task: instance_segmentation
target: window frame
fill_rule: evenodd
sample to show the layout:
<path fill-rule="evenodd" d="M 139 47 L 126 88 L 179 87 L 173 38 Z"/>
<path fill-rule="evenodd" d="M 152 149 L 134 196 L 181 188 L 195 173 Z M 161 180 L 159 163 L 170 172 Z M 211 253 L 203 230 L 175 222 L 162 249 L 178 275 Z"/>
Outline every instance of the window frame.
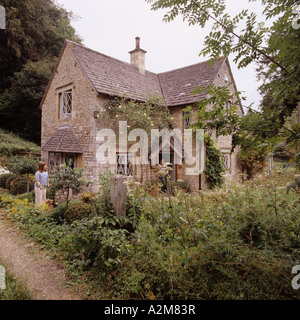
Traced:
<path fill-rule="evenodd" d="M 67 117 L 72 117 L 73 109 L 74 105 L 73 100 L 74 97 L 72 88 L 66 88 L 66 89 L 59 92 L 59 118 L 62 119 L 69 118 Z M 68 97 L 69 95 L 70 97 L 70 98 Z M 66 103 L 67 105 L 64 104 Z"/>
<path fill-rule="evenodd" d="M 224 110 L 227 111 L 229 110 L 232 105 L 232 101 L 230 100 L 228 101 L 224 104 Z"/>
<path fill-rule="evenodd" d="M 78 168 L 79 162 L 79 158 L 78 160 L 79 154 L 73 153 L 54 152 L 49 152 L 48 155 L 48 163 L 49 173 L 51 173 L 55 168 L 59 167 L 64 164 L 66 164 L 66 157 L 74 157 L 74 168 Z M 53 164 L 51 163 L 52 159 L 51 160 L 52 156 L 50 155 L 53 155 L 55 163 Z"/>
<path fill-rule="evenodd" d="M 134 154 L 130 153 L 117 153 L 116 156 L 116 165 L 115 170 L 116 174 L 121 175 L 134 177 L 135 175 L 135 167 Z M 118 165 L 123 165 L 124 167 L 124 173 L 121 172 L 118 167 L 120 166 Z M 131 166 L 132 164 L 132 172 L 128 174 L 130 164 Z M 121 161 L 123 162 L 124 160 L 124 163 L 121 163 L 118 159 L 119 157 L 125 159 Z M 131 158 L 130 160 L 128 159 Z"/>
<path fill-rule="evenodd" d="M 190 125 L 192 124 L 191 116 L 192 118 L 192 112 L 190 111 L 187 112 L 183 111 L 183 129 L 185 130 L 190 129 Z"/>
<path fill-rule="evenodd" d="M 232 154 L 228 152 L 223 152 L 224 160 L 224 167 L 226 171 L 226 173 L 231 173 L 232 165 Z M 227 157 L 227 161 L 226 159 Z"/>

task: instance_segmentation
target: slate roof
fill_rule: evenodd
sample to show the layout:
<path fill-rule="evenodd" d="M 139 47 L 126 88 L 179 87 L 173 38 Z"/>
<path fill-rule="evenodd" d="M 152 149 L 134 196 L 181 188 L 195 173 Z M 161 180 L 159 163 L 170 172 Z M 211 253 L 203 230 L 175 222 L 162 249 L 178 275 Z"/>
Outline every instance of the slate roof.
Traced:
<path fill-rule="evenodd" d="M 201 100 L 201 99 L 205 98 L 205 94 L 203 93 L 192 95 L 191 94 L 194 89 L 201 86 L 205 88 L 208 85 L 213 82 L 226 58 L 222 57 L 217 60 L 217 62 L 212 66 L 210 66 L 205 62 L 200 63 L 189 66 L 171 71 L 159 74 L 160 84 L 161 82 L 162 93 L 166 103 L 168 107 L 174 106 L 194 103 Z"/>
<path fill-rule="evenodd" d="M 144 75 L 140 74 L 137 68 L 131 64 L 113 58 L 74 43 L 70 43 L 69 46 L 77 61 L 97 92 L 112 95 L 121 94 L 140 101 L 144 101 L 148 99 L 150 95 L 157 93 L 162 97 L 162 92 L 160 86 L 158 76 L 157 74 L 146 71 Z"/>
<path fill-rule="evenodd" d="M 72 130 L 68 127 L 62 127 L 57 130 L 52 136 L 46 144 L 42 147 L 42 151 L 55 152 L 73 153 L 77 153 L 82 154 L 83 150 L 75 135 Z"/>
<path fill-rule="evenodd" d="M 189 104 L 201 100 L 204 96 L 203 94 L 191 95 L 192 91 L 197 87 L 202 86 L 206 87 L 209 83 L 213 82 L 219 70 L 226 58 L 222 56 L 211 68 L 206 62 L 203 62 L 171 71 L 157 74 L 147 71 L 144 75 L 140 74 L 138 68 L 133 65 L 105 55 L 75 43 L 66 41 L 75 58 L 97 93 L 113 95 L 124 95 L 139 101 L 146 101 L 150 95 L 157 93 L 164 98 L 168 107 Z"/>

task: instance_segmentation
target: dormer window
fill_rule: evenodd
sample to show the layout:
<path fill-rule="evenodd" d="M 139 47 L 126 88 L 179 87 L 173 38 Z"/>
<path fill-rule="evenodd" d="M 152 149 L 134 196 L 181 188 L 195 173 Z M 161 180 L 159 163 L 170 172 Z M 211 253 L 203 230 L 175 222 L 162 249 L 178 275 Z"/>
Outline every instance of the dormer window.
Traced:
<path fill-rule="evenodd" d="M 72 90 L 68 90 L 60 93 L 60 116 L 61 118 L 65 118 L 71 116 L 72 114 L 73 103 L 72 102 Z"/>

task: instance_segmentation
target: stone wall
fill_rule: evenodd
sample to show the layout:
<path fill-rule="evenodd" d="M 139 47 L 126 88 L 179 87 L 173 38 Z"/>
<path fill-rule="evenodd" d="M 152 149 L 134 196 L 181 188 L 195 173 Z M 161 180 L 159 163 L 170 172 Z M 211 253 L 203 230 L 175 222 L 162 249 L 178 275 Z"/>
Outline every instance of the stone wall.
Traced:
<path fill-rule="evenodd" d="M 55 201 L 56 204 L 59 205 L 67 201 L 68 193 L 66 190 L 58 190 L 60 191 L 56 192 L 54 201 Z M 69 200 L 72 199 L 80 199 L 80 197 L 81 197 L 79 192 L 72 190 L 70 190 L 69 195 Z"/>
<path fill-rule="evenodd" d="M 84 151 L 82 158 L 82 165 L 87 167 L 86 172 L 86 176 L 97 176 L 97 165 L 95 160 L 97 121 L 94 116 L 94 111 L 102 108 L 106 100 L 102 97 L 97 97 L 96 93 L 73 56 L 68 46 L 66 46 L 57 69 L 55 73 L 44 102 L 42 106 L 42 138 L 41 145 L 43 146 L 51 137 L 59 127 L 68 125 L 72 129 Z M 60 118 L 59 113 L 59 93 L 72 88 L 73 104 L 72 116 L 67 118 Z M 48 162 L 48 152 L 42 152 L 42 160 Z"/>
<path fill-rule="evenodd" d="M 224 63 L 217 76 L 214 83 L 218 86 L 227 86 L 229 83 L 229 88 L 232 94 L 237 91 L 230 67 L 227 63 Z M 230 157 L 231 161 L 231 166 L 230 170 L 225 177 L 229 181 L 236 179 L 241 172 L 241 166 L 238 159 L 238 156 L 240 149 L 236 148 Z M 220 136 L 218 137 L 214 137 L 216 143 L 220 148 L 222 152 L 229 154 L 232 148 L 232 136 Z M 238 111 L 241 117 L 243 113 L 241 105 Z"/>
<path fill-rule="evenodd" d="M 177 173 L 177 180 L 183 180 L 189 182 L 191 191 L 195 191 L 206 188 L 207 186 L 204 173 L 201 174 L 201 176 L 197 175 L 187 175 L 186 170 L 188 166 L 183 159 L 182 165 L 178 165 L 176 169 Z M 172 120 L 173 125 L 174 129 L 180 129 L 183 135 L 184 133 L 184 116 L 183 109 L 187 106 L 178 106 L 170 108 Z M 191 113 L 191 122 L 194 122 L 196 119 L 197 106 L 193 106 Z M 205 162 L 205 148 L 202 153 L 202 157 L 201 162 L 203 165 Z M 193 145 L 193 155 L 195 158 L 196 147 L 195 142 Z"/>
<path fill-rule="evenodd" d="M 42 107 L 42 146 L 47 142 L 59 127 L 67 125 L 71 127 L 84 151 L 82 158 L 82 166 L 87 168 L 85 172 L 86 176 L 98 179 L 99 173 L 103 172 L 107 169 L 114 172 L 115 166 L 101 166 L 97 164 L 96 154 L 99 143 L 97 140 L 97 132 L 103 128 L 101 124 L 94 113 L 97 110 L 104 109 L 110 97 L 106 95 L 97 95 L 92 86 L 82 71 L 67 44 L 59 64 L 56 70 Z M 61 92 L 68 89 L 72 89 L 73 101 L 73 105 L 72 116 L 67 118 L 61 118 L 59 114 L 59 96 Z M 177 179 L 187 180 L 190 181 L 192 190 L 198 190 L 200 182 L 199 176 L 187 176 L 185 173 L 185 163 L 177 166 Z M 184 132 L 183 114 L 182 110 L 185 106 L 178 106 L 170 109 L 173 118 L 174 128 L 177 128 Z M 223 85 L 229 83 L 224 80 L 227 76 L 229 82 L 232 82 L 230 70 L 225 62 L 215 81 L 216 85 Z M 230 152 L 231 146 L 231 136 L 216 138 L 216 142 L 220 147 L 223 152 Z M 137 178 L 139 181 L 142 169 L 147 171 L 143 176 L 152 179 L 156 169 L 144 168 L 136 168 Z M 229 175 L 231 177 L 237 175 L 239 167 L 235 152 L 232 156 L 232 169 Z M 42 160 L 48 162 L 48 152 L 42 152 Z M 203 174 L 201 177 L 201 187 L 205 188 L 205 178 Z M 191 112 L 194 114 L 198 111 L 196 105 Z M 236 89 L 232 83 L 230 87 L 233 93 Z"/>
<path fill-rule="evenodd" d="M 241 171 L 241 167 L 238 160 L 239 147 L 231 154 L 232 144 L 232 136 L 222 136 L 216 137 L 215 132 L 212 135 L 216 143 L 219 147 L 223 153 L 230 154 L 231 164 L 230 172 L 229 170 L 224 177 L 229 181 L 235 179 L 239 175 Z M 236 89 L 230 68 L 228 64 L 224 63 L 217 76 L 214 82 L 216 86 L 225 86 L 229 85 L 230 93 L 235 93 L 237 89 Z M 184 128 L 183 109 L 187 106 L 178 106 L 170 108 L 171 114 L 173 119 L 174 127 L 179 129 L 183 132 Z M 185 165 L 178 167 L 178 179 L 189 180 L 191 181 L 192 190 L 196 190 L 199 189 L 200 182 L 198 176 L 186 176 L 184 173 Z M 193 106 L 191 113 L 191 122 L 194 122 L 196 120 L 197 106 Z M 201 187 L 206 189 L 207 185 L 205 182 L 205 176 L 203 173 L 200 178 L 201 180 Z M 239 115 L 242 116 L 242 109 L 239 110 Z"/>

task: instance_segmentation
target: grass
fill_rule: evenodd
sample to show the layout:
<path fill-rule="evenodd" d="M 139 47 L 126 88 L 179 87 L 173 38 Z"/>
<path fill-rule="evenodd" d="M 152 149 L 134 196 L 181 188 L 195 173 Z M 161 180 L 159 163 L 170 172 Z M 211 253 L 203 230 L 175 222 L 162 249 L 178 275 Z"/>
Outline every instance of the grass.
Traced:
<path fill-rule="evenodd" d="M 3 290 L 0 289 L 0 300 L 28 300 L 32 300 L 31 296 L 29 292 L 23 284 L 12 274 L 8 272 L 6 272 L 6 288 L 7 289 Z M 3 266 L 3 264 L 0 260 L 0 265 Z"/>
<path fill-rule="evenodd" d="M 20 137 L 13 133 L 7 132 L 2 129 L 0 129 L 0 156 L 4 156 L 5 157 L 15 155 L 20 152 L 27 152 L 40 153 L 40 147 L 34 143 L 21 139 Z"/>

